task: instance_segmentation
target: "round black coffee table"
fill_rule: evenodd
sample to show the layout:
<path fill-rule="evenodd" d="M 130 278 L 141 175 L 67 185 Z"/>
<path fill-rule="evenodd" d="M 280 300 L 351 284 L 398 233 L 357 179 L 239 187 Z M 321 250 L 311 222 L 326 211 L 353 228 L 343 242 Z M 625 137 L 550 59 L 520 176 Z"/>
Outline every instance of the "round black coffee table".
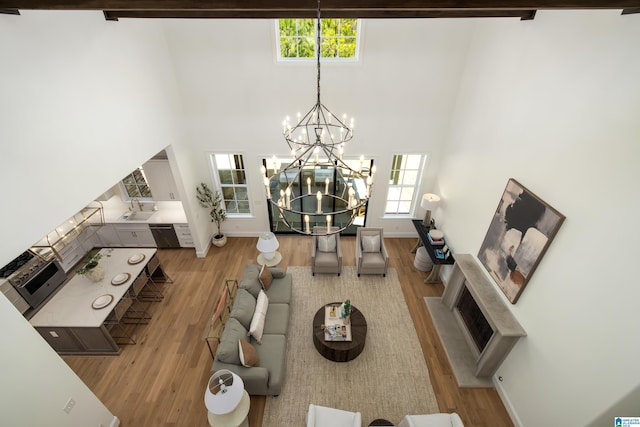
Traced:
<path fill-rule="evenodd" d="M 394 424 L 388 420 L 384 419 L 374 419 L 369 425 L 369 427 L 378 426 L 394 426 Z"/>
<path fill-rule="evenodd" d="M 329 360 L 337 362 L 345 362 L 353 360 L 363 351 L 366 339 L 367 325 L 365 317 L 357 308 L 352 305 L 351 310 L 350 320 L 352 336 L 352 341 L 325 341 L 322 326 L 325 322 L 325 304 L 316 313 L 313 320 L 313 341 L 316 348 L 320 354 Z M 335 302 L 327 305 L 340 305 L 340 302 Z"/>

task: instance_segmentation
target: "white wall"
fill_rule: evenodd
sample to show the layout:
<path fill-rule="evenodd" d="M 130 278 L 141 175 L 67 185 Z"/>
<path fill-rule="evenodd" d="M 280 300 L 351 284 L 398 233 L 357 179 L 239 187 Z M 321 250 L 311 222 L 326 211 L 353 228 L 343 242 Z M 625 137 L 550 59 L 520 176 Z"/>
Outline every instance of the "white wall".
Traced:
<path fill-rule="evenodd" d="M 613 416 L 635 415 L 602 412 L 612 408 L 640 383 L 637 354 L 640 350 L 637 307 L 640 291 L 635 276 L 640 234 L 636 221 L 640 205 L 639 189 L 640 127 L 640 16 L 621 16 L 618 10 L 594 12 L 539 12 L 534 21 L 481 21 L 476 24 L 439 180 L 446 207 L 437 215 L 454 252 L 477 254 L 507 180 L 513 177 L 564 214 L 567 218 L 516 305 L 507 303 L 528 334 L 513 350 L 497 373 L 505 379 L 500 389 L 523 426 L 586 426 L 597 418 L 612 420 Z"/>
<path fill-rule="evenodd" d="M 22 11 L 20 16 L 0 15 L 0 146 L 0 182 L 4 209 L 0 210 L 0 265 L 4 265 L 161 149 L 181 140 L 177 119 L 180 105 L 167 48 L 158 21 L 108 23 L 100 12 L 40 12 Z M 0 410 L 3 425 L 63 425 L 68 426 L 109 425 L 112 415 L 2 295 L 0 299 L 0 340 L 4 343 L 0 358 L 2 380 Z M 70 396 L 78 402 L 69 416 L 61 410 Z"/>
<path fill-rule="evenodd" d="M 432 191 L 442 146 L 446 137 L 468 43 L 470 20 L 365 20 L 363 28 L 361 62 L 348 64 L 322 63 L 321 94 L 323 103 L 336 114 L 347 113 L 355 118 L 355 136 L 345 149 L 345 156 L 356 159 L 361 154 L 375 158 L 378 173 L 367 224 L 373 226 L 383 225 L 389 234 L 414 236 L 415 232 L 409 220 L 381 220 L 386 199 L 386 184 L 393 153 L 430 153 L 429 168 L 419 191 Z M 281 132 L 281 124 L 285 116 L 308 111 L 316 101 L 316 62 L 303 64 L 279 63 L 275 61 L 274 20 L 168 20 L 165 25 L 185 105 L 185 125 L 195 149 L 201 156 L 197 168 L 206 166 L 208 152 L 239 152 L 244 154 L 255 217 L 250 219 L 229 219 L 223 225 L 223 231 L 231 235 L 256 235 L 269 227 L 259 166 L 263 157 L 275 154 L 288 156 L 288 148 Z M 425 211 L 419 210 L 416 217 L 421 217 Z"/>

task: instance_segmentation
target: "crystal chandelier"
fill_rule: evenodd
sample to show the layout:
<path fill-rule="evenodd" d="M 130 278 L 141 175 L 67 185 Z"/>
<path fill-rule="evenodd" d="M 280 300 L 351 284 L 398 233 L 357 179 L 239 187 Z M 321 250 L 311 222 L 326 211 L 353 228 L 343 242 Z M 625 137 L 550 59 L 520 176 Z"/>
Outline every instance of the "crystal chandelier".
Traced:
<path fill-rule="evenodd" d="M 321 103 L 320 92 L 321 21 L 320 14 L 320 1 L 318 0 L 317 27 L 317 99 L 315 104 L 305 115 L 297 114 L 297 124 L 292 126 L 288 116 L 283 122 L 283 134 L 293 157 L 292 162 L 283 168 L 274 155 L 271 161 L 264 161 L 261 170 L 264 176 L 264 183 L 268 202 L 276 208 L 282 221 L 291 230 L 302 234 L 313 235 L 336 234 L 352 225 L 358 214 L 367 204 L 371 193 L 375 171 L 373 161 L 366 165 L 361 155 L 358 167 L 353 161 L 351 166 L 343 160 L 345 143 L 353 137 L 353 117 L 347 126 L 346 114 L 340 119 Z"/>

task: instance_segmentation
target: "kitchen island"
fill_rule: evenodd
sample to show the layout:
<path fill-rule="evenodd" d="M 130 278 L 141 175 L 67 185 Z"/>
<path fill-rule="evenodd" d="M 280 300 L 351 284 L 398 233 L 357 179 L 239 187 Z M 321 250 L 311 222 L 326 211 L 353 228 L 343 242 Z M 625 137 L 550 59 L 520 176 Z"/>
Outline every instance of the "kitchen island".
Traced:
<path fill-rule="evenodd" d="M 157 252 L 156 248 L 103 248 L 99 252 L 102 256 L 99 263 L 105 271 L 104 277 L 97 283 L 82 275 L 74 275 L 29 321 L 50 345 L 60 354 L 119 354 L 121 350 L 104 325 L 105 321 L 120 301 L 129 295 L 130 289 L 138 277 L 145 274 L 144 269 Z M 122 274 L 128 277 L 116 285 L 112 283 L 113 279 Z M 138 263 L 130 262 L 132 257 L 143 258 Z M 105 303 L 97 304 L 98 308 L 93 308 L 96 301 Z"/>

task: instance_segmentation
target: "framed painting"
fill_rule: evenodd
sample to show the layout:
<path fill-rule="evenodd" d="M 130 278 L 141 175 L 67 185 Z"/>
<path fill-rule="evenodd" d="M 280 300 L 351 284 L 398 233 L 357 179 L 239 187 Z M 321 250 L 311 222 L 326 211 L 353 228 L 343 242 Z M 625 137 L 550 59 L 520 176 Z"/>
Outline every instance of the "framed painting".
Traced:
<path fill-rule="evenodd" d="M 512 304 L 516 303 L 565 218 L 562 214 L 527 189 L 514 179 L 509 179 L 478 254 L 479 259 L 485 268 L 493 278 Z"/>

